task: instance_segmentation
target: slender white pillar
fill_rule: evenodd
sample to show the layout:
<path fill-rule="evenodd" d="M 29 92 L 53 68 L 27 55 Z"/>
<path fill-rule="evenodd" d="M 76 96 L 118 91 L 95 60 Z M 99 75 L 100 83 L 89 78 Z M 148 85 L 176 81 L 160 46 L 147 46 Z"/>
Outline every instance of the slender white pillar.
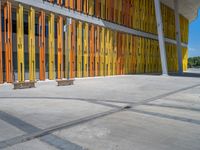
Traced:
<path fill-rule="evenodd" d="M 70 24 L 71 26 L 71 19 L 67 17 L 66 16 L 66 21 L 64 26 L 65 38 L 65 43 L 64 41 L 65 45 L 65 78 L 69 79 L 69 52 L 68 37 L 68 31 L 69 33 L 68 28 Z"/>
<path fill-rule="evenodd" d="M 163 28 L 162 17 L 161 13 L 160 0 L 154 0 L 156 15 L 157 26 L 158 36 L 160 51 L 161 60 L 162 66 L 162 74 L 164 75 L 168 75 L 167 59 L 166 58 L 165 42 L 164 37 Z"/>
<path fill-rule="evenodd" d="M 181 40 L 181 36 L 180 25 L 179 10 L 179 0 L 174 0 L 174 6 L 175 14 L 175 18 L 176 34 L 177 47 L 178 57 L 178 74 L 181 75 L 183 74 L 183 68 L 182 57 L 182 53 Z"/>

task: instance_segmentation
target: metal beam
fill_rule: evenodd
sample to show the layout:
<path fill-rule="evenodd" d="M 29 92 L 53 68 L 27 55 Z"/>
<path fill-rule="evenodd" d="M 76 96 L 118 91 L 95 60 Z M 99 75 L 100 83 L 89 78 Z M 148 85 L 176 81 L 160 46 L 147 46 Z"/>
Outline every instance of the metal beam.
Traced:
<path fill-rule="evenodd" d="M 117 31 L 130 34 L 147 38 L 151 39 L 158 40 L 158 36 L 154 34 L 149 33 L 136 30 L 120 25 L 103 20 L 102 19 L 91 16 L 86 15 L 82 13 L 72 10 L 66 8 L 61 6 L 57 5 L 41 0 L 12 0 L 19 3 L 23 3 L 25 5 L 34 7 L 41 11 L 41 9 L 51 12 L 55 13 L 58 15 L 60 15 L 78 20 L 85 22 L 90 23 L 103 27 L 111 29 L 115 31 Z M 165 38 L 165 42 L 173 44 L 177 44 L 176 40 Z M 182 43 L 182 47 L 187 47 L 187 45 L 186 43 Z"/>
<path fill-rule="evenodd" d="M 161 13 L 160 0 L 154 0 L 155 7 L 156 13 L 157 28 L 158 32 L 158 36 L 159 42 L 160 52 L 162 67 L 162 71 L 163 75 L 168 75 L 167 62 L 166 55 L 165 44 L 164 39 L 163 26 Z"/>
<path fill-rule="evenodd" d="M 183 74 L 183 69 L 182 54 L 181 39 L 180 23 L 179 12 L 179 0 L 174 0 L 174 6 L 175 14 L 175 18 L 176 34 L 176 38 L 177 42 L 176 46 L 177 44 L 178 59 L 178 74 L 181 75 Z"/>

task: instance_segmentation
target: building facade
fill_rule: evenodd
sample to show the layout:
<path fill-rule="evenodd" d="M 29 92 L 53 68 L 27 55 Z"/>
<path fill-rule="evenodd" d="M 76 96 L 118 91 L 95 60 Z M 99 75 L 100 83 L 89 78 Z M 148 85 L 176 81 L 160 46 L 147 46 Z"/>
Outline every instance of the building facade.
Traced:
<path fill-rule="evenodd" d="M 2 0 L 0 6 L 0 83 L 23 82 L 27 80 L 33 81 L 37 80 L 71 78 L 120 75 L 133 74 L 158 73 L 162 72 L 160 51 L 159 44 L 157 37 L 158 33 L 156 19 L 154 0 L 50 0 L 46 1 L 40 0 Z M 175 13 L 173 9 L 161 3 L 161 7 L 164 37 L 168 39 L 165 45 L 167 64 L 169 72 L 178 72 L 178 55 L 176 42 L 176 36 Z M 188 19 L 179 14 L 182 49 L 182 56 L 183 70 L 187 70 L 188 48 L 187 50 L 188 36 L 188 27 L 189 23 Z"/>

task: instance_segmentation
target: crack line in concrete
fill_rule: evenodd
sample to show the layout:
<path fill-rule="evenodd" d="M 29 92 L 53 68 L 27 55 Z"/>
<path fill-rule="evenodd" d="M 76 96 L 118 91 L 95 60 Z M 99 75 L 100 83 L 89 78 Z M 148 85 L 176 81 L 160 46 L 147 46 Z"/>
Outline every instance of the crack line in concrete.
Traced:
<path fill-rule="evenodd" d="M 55 99 L 60 100 L 69 100 L 76 101 L 74 100 L 78 101 L 95 102 L 101 101 L 103 100 L 93 99 L 80 98 L 74 97 L 0 97 L 0 99 L 48 99 L 52 100 L 50 99 L 55 100 Z M 134 104 L 138 102 L 123 101 L 109 100 L 104 100 L 102 101 L 117 103 L 121 103 L 130 104 Z"/>
<path fill-rule="evenodd" d="M 190 89 L 195 88 L 200 86 L 200 83 L 187 87 L 180 89 L 170 92 L 156 96 L 145 100 L 137 103 L 136 105 L 143 105 L 150 102 L 163 98 L 167 97 L 171 95 L 177 94 L 177 93 L 185 91 Z"/>
<path fill-rule="evenodd" d="M 29 134 L 37 133 L 42 131 L 42 129 L 40 129 L 28 123 L 27 123 L 20 119 L 5 112 L 1 111 L 0 112 L 0 119 L 8 123 L 25 132 Z M 69 141 L 61 139 L 61 138 L 55 135 L 49 134 L 48 135 L 41 137 L 40 136 L 40 140 L 52 146 L 53 146 L 58 149 L 65 150 L 82 150 L 84 149 L 80 146 Z M 22 138 L 23 137 L 22 135 L 20 139 L 20 137 L 16 137 L 8 140 L 2 141 L 0 143 L 0 149 L 3 149 L 20 143 L 25 142 L 32 139 L 30 138 L 32 137 Z M 52 139 L 54 140 L 51 140 Z"/>
<path fill-rule="evenodd" d="M 150 106 L 157 107 L 170 108 L 175 109 L 186 110 L 200 112 L 200 109 L 196 108 L 190 108 L 182 106 L 176 106 L 165 104 L 145 104 L 145 106 Z"/>

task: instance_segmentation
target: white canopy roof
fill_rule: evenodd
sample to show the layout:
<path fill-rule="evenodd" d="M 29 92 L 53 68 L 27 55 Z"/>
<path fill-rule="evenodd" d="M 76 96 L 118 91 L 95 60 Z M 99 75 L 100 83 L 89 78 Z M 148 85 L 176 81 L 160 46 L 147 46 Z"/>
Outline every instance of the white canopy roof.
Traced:
<path fill-rule="evenodd" d="M 179 0 L 179 13 L 183 15 L 183 16 L 187 18 L 191 21 L 193 21 L 197 16 L 198 9 L 200 6 L 200 0 Z M 174 0 L 161 0 L 161 2 L 174 9 Z"/>

